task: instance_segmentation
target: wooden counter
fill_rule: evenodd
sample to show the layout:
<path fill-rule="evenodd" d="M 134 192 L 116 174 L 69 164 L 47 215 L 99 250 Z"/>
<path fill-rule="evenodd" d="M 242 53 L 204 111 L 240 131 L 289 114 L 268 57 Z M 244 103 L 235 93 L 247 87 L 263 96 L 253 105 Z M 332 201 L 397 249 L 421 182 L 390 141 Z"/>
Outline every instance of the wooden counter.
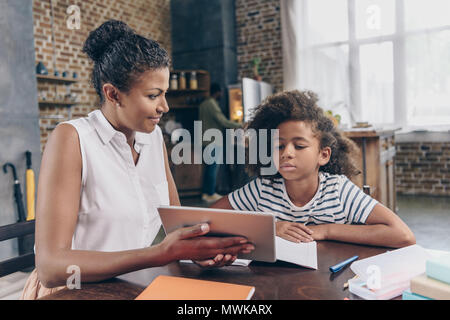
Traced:
<path fill-rule="evenodd" d="M 401 128 L 389 126 L 391 127 L 377 128 L 372 127 L 361 129 L 355 129 L 343 130 L 344 134 L 355 142 L 361 150 L 360 154 L 356 156 L 358 165 L 363 173 L 352 179 L 352 181 L 361 188 L 364 186 L 369 186 L 371 196 L 395 212 L 396 208 L 395 170 L 395 141 L 394 134 Z"/>

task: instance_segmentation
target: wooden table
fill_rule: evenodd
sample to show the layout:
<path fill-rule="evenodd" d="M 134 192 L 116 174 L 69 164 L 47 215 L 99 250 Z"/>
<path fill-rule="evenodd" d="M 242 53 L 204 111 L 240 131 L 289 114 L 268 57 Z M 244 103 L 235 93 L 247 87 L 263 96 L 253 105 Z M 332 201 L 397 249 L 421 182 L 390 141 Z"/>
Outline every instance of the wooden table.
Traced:
<path fill-rule="evenodd" d="M 349 266 L 334 275 L 329 271 L 329 267 L 357 254 L 361 259 L 386 252 L 389 248 L 384 248 L 350 244 L 331 241 L 318 241 L 318 270 L 312 270 L 279 261 L 275 263 L 252 262 L 248 267 L 236 266 L 229 266 L 221 268 L 207 270 L 190 263 L 172 263 L 166 266 L 146 269 L 124 275 L 114 279 L 98 283 L 82 283 L 80 290 L 70 290 L 66 288 L 42 299 L 83 300 L 109 300 L 124 299 L 128 300 L 136 298 L 158 275 L 167 275 L 256 286 L 252 300 L 285 300 L 308 299 L 330 300 L 359 299 L 347 290 L 343 290 L 344 283 L 354 276 Z"/>

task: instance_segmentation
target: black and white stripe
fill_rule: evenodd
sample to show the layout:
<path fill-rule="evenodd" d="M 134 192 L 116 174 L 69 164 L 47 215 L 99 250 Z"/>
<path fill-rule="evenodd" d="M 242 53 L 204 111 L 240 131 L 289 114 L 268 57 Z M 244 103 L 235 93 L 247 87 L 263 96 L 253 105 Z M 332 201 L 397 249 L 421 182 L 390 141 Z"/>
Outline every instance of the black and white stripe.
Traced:
<path fill-rule="evenodd" d="M 344 175 L 332 175 L 327 173 L 319 172 L 319 188 L 315 195 L 310 202 L 302 207 L 298 207 L 293 204 L 287 194 L 283 178 L 272 181 L 264 178 L 257 178 L 252 181 L 243 187 L 229 194 L 228 198 L 231 205 L 235 210 L 256 211 L 270 212 L 274 214 L 278 220 L 304 223 L 311 224 L 334 223 L 347 224 L 363 224 L 374 207 L 378 202 L 364 193 Z"/>

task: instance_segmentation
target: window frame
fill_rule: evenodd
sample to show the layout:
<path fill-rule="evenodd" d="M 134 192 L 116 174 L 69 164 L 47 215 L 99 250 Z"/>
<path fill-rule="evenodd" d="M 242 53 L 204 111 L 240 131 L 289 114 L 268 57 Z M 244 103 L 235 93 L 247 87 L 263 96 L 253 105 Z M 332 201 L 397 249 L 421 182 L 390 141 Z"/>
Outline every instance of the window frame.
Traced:
<path fill-rule="evenodd" d="M 393 90 L 394 120 L 394 124 L 404 127 L 402 131 L 408 131 L 426 129 L 428 130 L 435 125 L 428 124 L 418 125 L 409 124 L 407 119 L 408 111 L 408 107 L 406 103 L 407 92 L 406 65 L 405 63 L 406 59 L 405 42 L 408 37 L 418 35 L 438 33 L 443 31 L 450 30 L 450 25 L 438 27 L 418 29 L 410 31 L 406 31 L 405 22 L 405 11 L 404 0 L 396 0 L 394 17 L 395 21 L 395 29 L 393 34 L 378 36 L 367 37 L 359 39 L 356 36 L 356 0 L 347 0 L 348 20 L 348 40 L 323 43 L 310 46 L 311 50 L 336 47 L 343 45 L 347 45 L 349 51 L 348 55 L 350 63 L 348 72 L 350 89 L 350 104 L 352 113 L 360 118 L 362 110 L 361 90 L 360 49 L 361 45 L 374 44 L 385 42 L 391 42 L 393 49 L 393 77 L 395 90 Z M 447 125 L 436 125 L 438 130 L 441 131 L 446 129 L 450 131 L 450 123 Z M 302 12 L 307 13 L 307 1 L 303 1 L 304 11 Z"/>

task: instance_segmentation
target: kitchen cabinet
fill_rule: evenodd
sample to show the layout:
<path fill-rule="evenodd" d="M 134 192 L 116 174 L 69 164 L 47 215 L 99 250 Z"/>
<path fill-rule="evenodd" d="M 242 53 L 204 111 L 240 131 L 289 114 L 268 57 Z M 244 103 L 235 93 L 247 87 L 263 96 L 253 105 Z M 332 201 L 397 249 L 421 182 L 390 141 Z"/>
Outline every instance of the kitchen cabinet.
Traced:
<path fill-rule="evenodd" d="M 165 140 L 168 153 L 170 167 L 180 198 L 187 197 L 197 196 L 201 195 L 203 180 L 203 164 L 194 164 L 193 158 L 194 154 L 193 142 L 194 136 L 194 121 L 198 120 L 198 107 L 205 98 L 209 96 L 210 88 L 210 77 L 209 72 L 202 70 L 172 70 L 170 76 L 170 83 L 173 84 L 173 81 L 177 81 L 176 86 L 170 85 L 166 97 L 170 110 L 168 114 L 163 117 L 181 124 L 182 128 L 187 129 L 191 135 L 191 151 L 192 159 L 191 164 L 181 164 L 175 165 L 171 159 L 171 153 L 173 146 L 170 140 L 170 132 L 166 132 L 163 123 L 161 126 L 166 137 Z M 192 87 L 192 82 L 191 75 L 195 73 L 196 86 Z M 181 79 L 184 74 L 185 78 L 185 84 Z"/>
<path fill-rule="evenodd" d="M 395 132 L 401 128 L 387 127 L 382 129 L 366 128 L 368 129 L 353 129 L 344 131 L 345 136 L 353 140 L 357 145 L 361 152 L 355 156 L 358 167 L 362 170 L 361 174 L 356 176 L 352 180 L 361 190 L 365 186 L 369 187 L 371 196 L 396 213 L 395 164 Z"/>

